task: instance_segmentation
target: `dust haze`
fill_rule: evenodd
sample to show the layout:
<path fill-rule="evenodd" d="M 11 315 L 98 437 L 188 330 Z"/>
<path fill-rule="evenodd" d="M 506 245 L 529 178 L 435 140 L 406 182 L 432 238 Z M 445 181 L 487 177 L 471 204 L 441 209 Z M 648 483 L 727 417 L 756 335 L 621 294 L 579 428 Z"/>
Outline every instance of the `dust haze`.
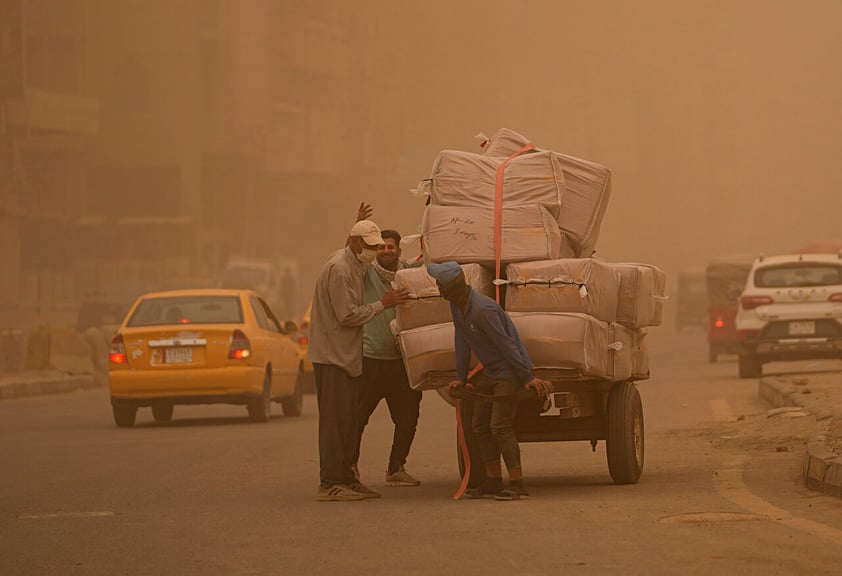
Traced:
<path fill-rule="evenodd" d="M 612 194 L 597 243 L 597 256 L 610 261 L 640 261 L 660 265 L 670 276 L 723 254 L 789 252 L 813 240 L 841 237 L 842 177 L 839 170 L 842 79 L 840 72 L 842 4 L 836 1 L 738 0 L 703 2 L 452 1 L 108 0 L 0 0 L 0 327 L 26 328 L 39 322 L 74 323 L 79 303 L 87 298 L 130 299 L 142 291 L 215 281 L 231 256 L 296 258 L 301 282 L 290 316 L 305 308 L 315 276 L 330 252 L 341 247 L 361 201 L 371 202 L 378 225 L 417 234 L 425 201 L 409 192 L 430 173 L 434 158 L 441 149 L 479 150 L 475 134 L 508 127 L 528 136 L 538 146 L 600 163 L 613 170 Z"/>

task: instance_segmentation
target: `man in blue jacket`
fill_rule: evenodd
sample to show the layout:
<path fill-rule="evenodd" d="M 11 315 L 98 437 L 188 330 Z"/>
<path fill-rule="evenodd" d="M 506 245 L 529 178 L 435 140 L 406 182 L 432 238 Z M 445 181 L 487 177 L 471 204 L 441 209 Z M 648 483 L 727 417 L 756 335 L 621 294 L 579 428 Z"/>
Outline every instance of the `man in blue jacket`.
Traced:
<path fill-rule="evenodd" d="M 547 396 L 552 390 L 552 384 L 533 375 L 533 366 L 511 320 L 496 301 L 471 289 L 466 283 L 461 266 L 455 262 L 428 264 L 427 271 L 437 282 L 442 297 L 449 302 L 455 329 L 455 346 L 457 379 L 449 384 L 450 388 L 466 386 L 471 352 L 479 359 L 484 368 L 476 386 L 478 392 L 495 396 L 511 396 L 526 388 L 535 390 L 540 397 Z M 493 498 L 499 500 L 517 500 L 529 497 L 523 481 L 519 446 L 513 427 L 518 405 L 517 401 L 480 401 L 475 404 L 472 425 L 484 462 L 487 479 L 483 485 L 466 491 L 465 498 Z M 501 456 L 506 466 L 510 484 L 504 489 L 502 477 Z"/>

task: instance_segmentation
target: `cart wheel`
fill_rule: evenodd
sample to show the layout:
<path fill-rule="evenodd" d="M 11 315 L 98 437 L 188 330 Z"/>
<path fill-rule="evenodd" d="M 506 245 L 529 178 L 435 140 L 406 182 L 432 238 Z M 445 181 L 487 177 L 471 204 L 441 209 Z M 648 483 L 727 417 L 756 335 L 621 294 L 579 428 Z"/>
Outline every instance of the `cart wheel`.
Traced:
<path fill-rule="evenodd" d="M 470 470 L 471 474 L 468 484 L 468 488 L 478 487 L 486 479 L 485 468 L 478 445 L 471 426 L 473 410 L 473 400 L 462 400 L 457 404 L 460 407 L 463 426 L 463 431 L 468 448 L 470 460 Z M 466 470 L 465 461 L 463 457 L 457 427 L 456 436 L 456 441 L 457 459 L 460 478 L 464 478 Z"/>
<path fill-rule="evenodd" d="M 615 383 L 611 389 L 608 400 L 608 420 L 606 446 L 609 473 L 616 484 L 631 484 L 637 482 L 642 472 L 644 457 L 644 422 L 641 398 L 635 384 L 629 381 Z"/>

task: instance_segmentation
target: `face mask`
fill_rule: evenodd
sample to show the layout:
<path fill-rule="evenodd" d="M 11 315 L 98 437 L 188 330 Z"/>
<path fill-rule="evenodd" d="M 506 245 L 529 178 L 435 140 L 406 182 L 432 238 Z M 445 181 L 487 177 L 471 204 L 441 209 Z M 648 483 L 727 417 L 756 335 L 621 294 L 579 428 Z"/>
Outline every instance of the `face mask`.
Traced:
<path fill-rule="evenodd" d="M 363 248 L 361 253 L 356 255 L 359 261 L 364 264 L 369 264 L 373 262 L 376 258 L 376 254 L 377 254 L 376 250 L 369 249 Z"/>

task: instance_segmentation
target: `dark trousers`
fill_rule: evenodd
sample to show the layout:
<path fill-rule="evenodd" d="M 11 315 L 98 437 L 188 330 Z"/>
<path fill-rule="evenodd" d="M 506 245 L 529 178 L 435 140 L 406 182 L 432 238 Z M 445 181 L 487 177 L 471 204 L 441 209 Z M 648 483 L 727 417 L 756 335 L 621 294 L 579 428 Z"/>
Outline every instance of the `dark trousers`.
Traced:
<path fill-rule="evenodd" d="M 313 363 L 319 418 L 320 485 L 325 488 L 337 484 L 350 484 L 355 481 L 351 466 L 358 451 L 358 396 L 359 378 L 350 377 L 346 371 L 338 366 Z"/>
<path fill-rule="evenodd" d="M 402 359 L 384 360 L 363 357 L 363 375 L 359 390 L 359 423 L 357 447 L 355 462 L 359 457 L 359 447 L 364 429 L 381 399 L 385 398 L 394 426 L 394 432 L 387 473 L 394 473 L 404 466 L 416 433 L 419 416 L 422 392 L 411 389 Z"/>
<path fill-rule="evenodd" d="M 518 402 L 488 401 L 475 401 L 472 422 L 472 428 L 477 440 L 483 460 L 487 464 L 499 465 L 501 454 L 505 463 L 507 470 L 519 469 L 521 465 L 520 450 L 513 426 L 518 407 Z M 515 380 L 483 378 L 477 384 L 477 391 L 484 394 L 497 396 L 513 394 L 517 393 L 521 388 Z"/>

